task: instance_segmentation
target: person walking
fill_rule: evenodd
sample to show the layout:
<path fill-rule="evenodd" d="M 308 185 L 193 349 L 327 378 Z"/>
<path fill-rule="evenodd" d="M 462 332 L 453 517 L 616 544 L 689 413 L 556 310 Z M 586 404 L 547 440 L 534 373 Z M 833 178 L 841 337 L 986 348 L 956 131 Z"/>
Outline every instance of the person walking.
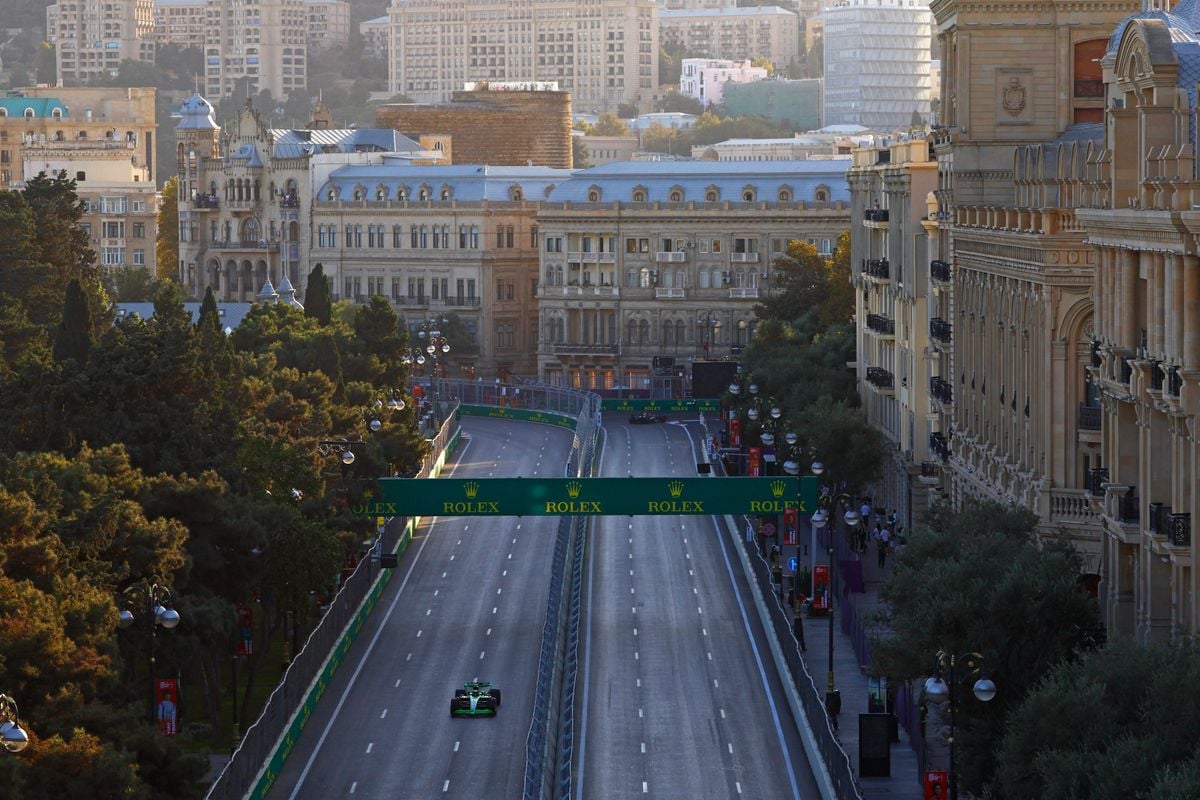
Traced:
<path fill-rule="evenodd" d="M 891 535 L 889 531 L 886 527 L 880 528 L 878 525 L 875 537 L 878 555 L 878 565 L 881 570 L 885 568 L 886 559 L 890 544 Z"/>

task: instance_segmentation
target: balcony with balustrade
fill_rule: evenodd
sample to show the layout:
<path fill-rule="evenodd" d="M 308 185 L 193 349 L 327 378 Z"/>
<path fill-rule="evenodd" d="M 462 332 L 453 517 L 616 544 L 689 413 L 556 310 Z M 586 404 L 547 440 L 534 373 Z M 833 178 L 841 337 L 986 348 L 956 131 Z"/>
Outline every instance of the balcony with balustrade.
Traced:
<path fill-rule="evenodd" d="M 948 440 L 944 433 L 929 433 L 929 448 L 931 453 L 943 462 L 948 461 L 950 454 L 950 448 Z"/>
<path fill-rule="evenodd" d="M 571 251 L 567 253 L 567 261 L 577 264 L 615 264 L 617 254 L 610 252 Z M 685 257 L 677 260 L 682 261 L 686 260 L 686 255 L 681 252 L 679 253 Z"/>
<path fill-rule="evenodd" d="M 680 250 L 675 251 L 657 251 L 655 254 L 655 263 L 686 263 L 687 259 L 687 255 L 686 251 Z"/>
<path fill-rule="evenodd" d="M 890 281 L 890 265 L 888 259 L 885 258 L 881 259 L 870 259 L 866 261 L 863 267 L 863 275 L 877 283 L 884 283 Z"/>
<path fill-rule="evenodd" d="M 1102 408 L 1098 406 L 1093 406 L 1085 404 L 1079 404 L 1077 414 L 1077 430 L 1081 432 L 1099 432 L 1102 428 Z"/>
<path fill-rule="evenodd" d="M 880 367 L 869 367 L 866 372 L 866 382 L 881 394 L 894 394 L 894 375 L 889 371 Z"/>
<path fill-rule="evenodd" d="M 867 227 L 886 230 L 889 225 L 889 209 L 872 208 L 864 210 L 864 225 Z"/>
<path fill-rule="evenodd" d="M 614 343 L 578 343 L 561 342 L 553 344 L 553 352 L 558 355 L 617 356 L 621 345 Z"/>
<path fill-rule="evenodd" d="M 944 349 L 952 344 L 952 323 L 939 317 L 935 317 L 930 320 L 929 330 L 930 337 L 940 349 Z"/>
<path fill-rule="evenodd" d="M 760 258 L 758 252 L 734 252 L 730 254 L 731 263 L 759 263 Z"/>
<path fill-rule="evenodd" d="M 213 210 L 219 210 L 221 204 L 218 195 L 212 194 L 194 194 L 191 201 L 191 205 L 193 209 L 206 211 Z"/>
<path fill-rule="evenodd" d="M 895 334 L 895 321 L 886 315 L 871 313 L 866 317 L 866 326 L 867 330 L 876 335 L 883 338 L 894 338 Z"/>
<path fill-rule="evenodd" d="M 685 299 L 687 294 L 686 289 L 678 287 L 655 287 L 655 299 Z"/>
<path fill-rule="evenodd" d="M 945 406 L 950 406 L 953 402 L 953 389 L 951 383 L 940 377 L 930 377 L 930 393 L 933 399 Z"/>

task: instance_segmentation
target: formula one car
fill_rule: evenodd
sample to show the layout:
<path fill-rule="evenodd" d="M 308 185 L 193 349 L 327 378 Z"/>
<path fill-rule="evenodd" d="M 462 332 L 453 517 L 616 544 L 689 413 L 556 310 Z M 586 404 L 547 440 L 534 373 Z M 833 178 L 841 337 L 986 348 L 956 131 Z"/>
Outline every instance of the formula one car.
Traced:
<path fill-rule="evenodd" d="M 491 682 L 466 682 L 462 689 L 456 689 L 450 704 L 450 716 L 496 716 L 501 703 L 501 691 L 491 686 Z"/>
<path fill-rule="evenodd" d="M 631 415 L 629 419 L 630 424 L 649 424 L 666 422 L 668 417 L 664 414 L 654 414 L 650 412 L 640 412 Z"/>

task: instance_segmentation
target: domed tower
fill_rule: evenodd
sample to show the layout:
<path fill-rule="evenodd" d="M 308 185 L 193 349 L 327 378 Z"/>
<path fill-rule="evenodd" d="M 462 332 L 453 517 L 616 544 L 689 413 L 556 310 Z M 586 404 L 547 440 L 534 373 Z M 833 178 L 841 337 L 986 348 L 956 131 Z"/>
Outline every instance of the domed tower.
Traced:
<path fill-rule="evenodd" d="M 213 117 L 214 107 L 197 92 L 185 100 L 181 107 L 181 117 L 176 127 L 178 183 L 178 211 L 182 229 L 188 232 L 187 236 L 181 235 L 179 250 L 178 279 L 182 285 L 195 291 L 197 286 L 195 273 L 198 243 L 196 233 L 200 228 L 200 212 L 217 209 L 216 189 L 206 177 L 209 162 L 218 165 L 220 129 Z"/>

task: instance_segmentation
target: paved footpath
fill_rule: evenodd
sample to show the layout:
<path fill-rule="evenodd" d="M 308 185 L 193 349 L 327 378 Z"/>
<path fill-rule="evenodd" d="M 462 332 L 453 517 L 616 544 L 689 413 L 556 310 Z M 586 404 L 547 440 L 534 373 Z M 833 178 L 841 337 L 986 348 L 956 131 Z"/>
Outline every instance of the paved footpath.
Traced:
<path fill-rule="evenodd" d="M 852 638 L 841 631 L 841 611 L 835 603 L 834 650 L 834 671 L 836 687 L 841 691 L 840 740 L 857 776 L 859 772 L 859 746 L 858 715 L 868 711 L 868 682 L 866 673 L 860 667 Z M 864 800 L 919 800 L 923 797 L 917 755 L 910 743 L 908 732 L 901 726 L 899 730 L 899 741 L 891 745 L 890 778 L 859 778 Z M 804 621 L 807 650 L 802 655 L 819 690 L 825 687 L 828 671 L 828 619 L 824 617 L 806 617 Z M 865 592 L 850 594 L 859 619 L 865 622 L 881 607 L 881 601 L 877 595 L 886 573 L 878 567 L 875 548 L 871 544 L 861 560 Z M 817 564 L 827 565 L 829 561 L 826 547 L 818 547 Z M 889 556 L 888 570 L 894 556 Z"/>

